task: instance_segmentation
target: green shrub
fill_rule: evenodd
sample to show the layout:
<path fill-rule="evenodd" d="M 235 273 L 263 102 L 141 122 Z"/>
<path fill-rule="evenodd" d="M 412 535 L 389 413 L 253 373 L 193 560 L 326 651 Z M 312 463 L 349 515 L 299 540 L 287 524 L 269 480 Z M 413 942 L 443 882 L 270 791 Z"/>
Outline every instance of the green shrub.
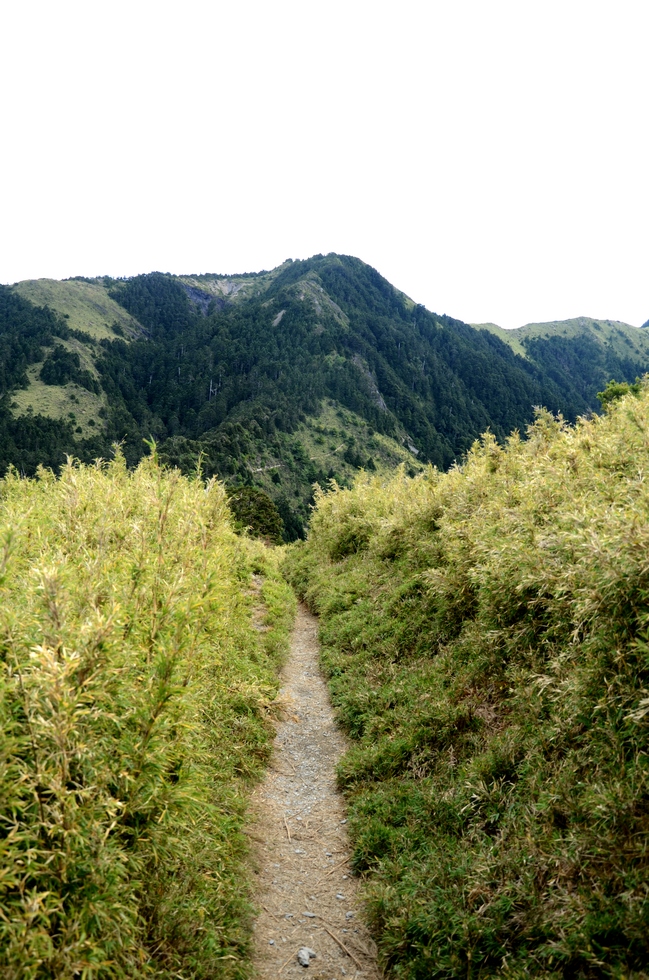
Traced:
<path fill-rule="evenodd" d="M 235 520 L 235 525 L 238 530 L 249 531 L 252 536 L 267 539 L 270 543 L 279 544 L 283 541 L 282 534 L 284 527 L 281 517 L 275 504 L 268 494 L 256 487 L 246 486 L 231 489 L 228 494 L 228 501 Z"/>
<path fill-rule="evenodd" d="M 352 489 L 319 493 L 308 540 L 289 551 L 286 574 L 321 618 L 322 658 L 340 720 L 355 742 L 339 766 L 339 780 L 349 797 L 355 868 L 365 876 L 371 918 L 387 973 L 403 980 L 436 977 L 646 977 L 649 960 L 649 536 L 649 389 L 646 381 L 607 400 L 607 412 L 571 427 L 541 411 L 524 442 L 515 434 L 501 447 L 489 434 L 475 444 L 464 465 L 444 474 L 431 469 L 418 478 L 362 476 Z"/>

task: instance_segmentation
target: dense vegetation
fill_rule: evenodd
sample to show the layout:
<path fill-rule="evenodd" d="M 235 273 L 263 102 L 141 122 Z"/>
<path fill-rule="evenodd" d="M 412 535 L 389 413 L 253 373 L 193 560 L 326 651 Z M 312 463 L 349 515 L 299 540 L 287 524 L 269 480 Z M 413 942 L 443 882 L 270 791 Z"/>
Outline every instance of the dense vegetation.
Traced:
<path fill-rule="evenodd" d="M 27 384 L 26 368 L 31 364 L 39 362 L 43 357 L 43 348 L 52 345 L 54 337 L 66 337 L 69 332 L 64 320 L 47 307 L 38 307 L 25 300 L 5 286 L 0 285 L 0 395 L 4 396 L 13 389 Z"/>
<path fill-rule="evenodd" d="M 643 977 L 649 962 L 646 835 L 649 830 L 649 598 L 647 495 L 649 388 L 633 379 L 645 369 L 643 349 L 619 331 L 619 342 L 583 333 L 521 336 L 523 359 L 494 334 L 417 307 L 366 264 L 330 254 L 250 277 L 240 299 L 210 293 L 211 278 L 155 274 L 91 284 L 131 316 L 93 336 L 70 328 L 65 317 L 0 287 L 0 606 L 2 738 L 0 780 L 0 972 L 9 978 L 245 976 L 248 896 L 242 882 L 244 789 L 268 756 L 270 716 L 291 603 L 264 549 L 232 534 L 245 528 L 273 543 L 303 537 L 315 480 L 333 489 L 318 492 L 309 540 L 294 549 L 286 565 L 292 582 L 321 616 L 325 663 L 341 722 L 355 741 L 338 774 L 350 800 L 356 869 L 367 878 L 370 911 L 385 966 L 396 977 Z M 74 416 L 17 415 L 11 398 L 37 378 L 40 385 L 83 392 L 101 421 L 95 438 L 79 439 Z M 251 628 L 251 571 L 262 570 L 270 633 Z M 595 407 L 594 394 L 610 376 L 620 379 L 603 394 L 604 415 L 569 425 L 543 409 L 522 440 L 536 404 L 572 420 Z M 114 439 L 123 447 L 110 465 L 65 464 L 66 453 L 84 462 L 110 455 Z M 166 471 L 144 453 L 151 436 L 159 441 Z M 409 462 L 391 479 L 383 471 L 398 450 Z M 369 472 L 346 489 L 350 471 Z"/>
<path fill-rule="evenodd" d="M 339 717 L 354 743 L 339 767 L 339 780 L 349 799 L 355 867 L 366 878 L 369 910 L 385 968 L 401 980 L 502 976 L 560 978 L 646 977 L 649 960 L 649 519 L 649 388 L 645 382 L 630 390 L 615 384 L 605 392 L 606 413 L 569 426 L 543 410 L 523 441 L 515 433 L 502 446 L 489 434 L 474 445 L 464 465 L 445 474 L 433 469 L 414 479 L 361 477 L 352 488 L 319 493 L 308 540 L 293 547 L 287 567 L 291 580 L 321 618 L 322 657 Z"/>
<path fill-rule="evenodd" d="M 0 759 L 0 974 L 7 980 L 70 978 L 207 978 L 247 976 L 248 905 L 242 829 L 246 784 L 258 774 L 270 751 L 270 715 L 293 602 L 264 548 L 233 536 L 224 487 L 161 470 L 152 456 L 130 473 L 120 453 L 109 466 L 64 466 L 59 479 L 43 469 L 33 481 L 10 472 L 0 484 L 0 665 Z M 265 574 L 260 593 L 267 610 L 267 632 L 252 628 L 251 571 Z"/>

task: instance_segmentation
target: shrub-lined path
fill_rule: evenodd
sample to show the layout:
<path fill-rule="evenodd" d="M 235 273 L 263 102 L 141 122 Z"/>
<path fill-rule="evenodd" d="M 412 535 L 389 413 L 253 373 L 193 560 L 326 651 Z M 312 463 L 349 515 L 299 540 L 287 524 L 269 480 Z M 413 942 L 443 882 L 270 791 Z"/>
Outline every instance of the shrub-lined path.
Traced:
<path fill-rule="evenodd" d="M 282 676 L 283 685 L 280 695 L 284 708 L 284 720 L 278 723 L 273 756 L 268 772 L 253 796 L 254 821 L 251 831 L 255 869 L 255 901 L 260 910 L 254 929 L 254 964 L 259 980 L 290 980 L 298 976 L 315 980 L 340 980 L 357 977 L 372 980 L 378 979 L 374 945 L 361 920 L 357 880 L 351 876 L 349 847 L 342 799 L 336 788 L 334 768 L 345 747 L 343 736 L 336 726 L 326 686 L 318 667 L 317 621 L 302 605 L 298 610 L 289 659 Z M 307 968 L 299 965 L 296 953 L 304 946 L 317 952 Z"/>

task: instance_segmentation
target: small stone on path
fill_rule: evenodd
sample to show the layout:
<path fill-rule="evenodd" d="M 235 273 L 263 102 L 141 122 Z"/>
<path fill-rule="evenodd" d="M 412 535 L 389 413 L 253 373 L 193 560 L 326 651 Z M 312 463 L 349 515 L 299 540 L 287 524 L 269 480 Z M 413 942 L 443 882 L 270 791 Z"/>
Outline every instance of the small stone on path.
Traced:
<path fill-rule="evenodd" d="M 308 967 L 311 959 L 316 957 L 316 952 L 312 948 L 308 947 L 301 947 L 297 954 L 297 958 L 300 965 L 304 967 Z"/>

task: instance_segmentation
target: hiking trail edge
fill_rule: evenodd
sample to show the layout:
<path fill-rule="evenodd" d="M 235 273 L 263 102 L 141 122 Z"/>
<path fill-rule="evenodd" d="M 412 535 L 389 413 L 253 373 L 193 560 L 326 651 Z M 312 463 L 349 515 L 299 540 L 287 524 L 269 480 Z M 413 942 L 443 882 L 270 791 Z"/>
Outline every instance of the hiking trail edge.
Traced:
<path fill-rule="evenodd" d="M 270 768 L 252 796 L 250 833 L 254 868 L 254 900 L 260 911 L 254 925 L 253 961 L 257 980 L 346 980 L 378 980 L 380 974 L 376 961 L 376 948 L 360 917 L 359 882 L 351 876 L 349 843 L 342 797 L 336 788 L 335 767 L 347 744 L 335 721 L 326 686 L 318 666 L 317 619 L 300 604 L 292 637 L 290 657 L 283 671 L 280 697 L 285 708 L 285 720 L 278 722 Z M 316 951 L 305 968 L 298 961 L 299 950 Z"/>

